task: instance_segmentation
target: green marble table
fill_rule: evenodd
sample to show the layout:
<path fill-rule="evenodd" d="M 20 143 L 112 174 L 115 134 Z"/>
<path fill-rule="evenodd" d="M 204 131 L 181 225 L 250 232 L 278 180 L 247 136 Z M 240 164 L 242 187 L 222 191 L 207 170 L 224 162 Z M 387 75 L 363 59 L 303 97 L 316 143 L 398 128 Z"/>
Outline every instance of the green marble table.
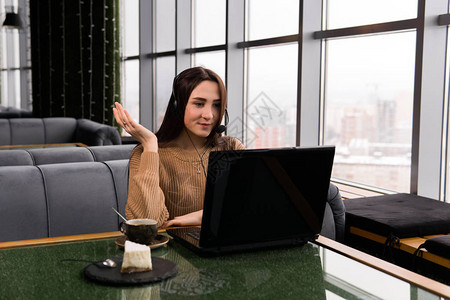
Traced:
<path fill-rule="evenodd" d="M 173 240 L 166 245 L 152 251 L 152 256 L 165 258 L 178 264 L 179 270 L 175 277 L 156 284 L 137 286 L 114 286 L 96 283 L 84 277 L 83 270 L 89 263 L 74 261 L 62 261 L 67 259 L 101 260 L 110 257 L 123 255 L 123 250 L 115 244 L 115 238 L 43 245 L 0 250 L 0 299 L 211 299 L 397 299 L 440 299 L 437 295 L 338 253 L 312 243 L 300 247 L 282 248 L 208 258 L 199 257 Z"/>

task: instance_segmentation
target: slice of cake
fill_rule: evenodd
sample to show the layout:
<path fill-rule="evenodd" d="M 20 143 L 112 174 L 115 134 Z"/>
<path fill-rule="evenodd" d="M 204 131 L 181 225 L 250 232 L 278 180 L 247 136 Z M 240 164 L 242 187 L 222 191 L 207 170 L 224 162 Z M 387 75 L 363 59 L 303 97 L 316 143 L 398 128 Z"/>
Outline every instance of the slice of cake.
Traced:
<path fill-rule="evenodd" d="M 142 272 L 152 270 L 152 265 L 150 248 L 148 246 L 136 243 L 130 241 L 126 241 L 125 245 L 123 261 L 121 269 L 121 273 L 125 273 Z"/>

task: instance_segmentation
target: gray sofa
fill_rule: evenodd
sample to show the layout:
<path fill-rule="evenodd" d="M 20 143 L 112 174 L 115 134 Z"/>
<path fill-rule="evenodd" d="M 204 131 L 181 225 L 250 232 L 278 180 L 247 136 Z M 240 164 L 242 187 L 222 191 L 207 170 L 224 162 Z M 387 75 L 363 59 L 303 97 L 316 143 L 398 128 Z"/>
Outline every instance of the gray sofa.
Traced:
<path fill-rule="evenodd" d="M 64 117 L 59 118 L 0 118 L 0 145 L 19 145 L 42 144 L 69 143 L 79 142 L 90 146 L 113 145 L 117 145 L 121 144 L 121 138 L 116 128 L 108 125 L 102 124 L 86 119 L 79 119 Z"/>
<path fill-rule="evenodd" d="M 54 148 L 19 150 L 0 150 L 0 242 L 27 239 L 111 231 L 117 230 L 121 221 L 111 208 L 115 208 L 124 215 L 128 192 L 128 169 L 129 157 L 134 145 L 66 148 Z M 328 200 L 321 234 L 332 239 L 342 240 L 345 228 L 345 209 L 338 190 L 334 185 L 330 185 Z"/>
<path fill-rule="evenodd" d="M 55 148 L 20 150 L 0 150 L 0 192 L 0 242 L 18 240 L 89 233 L 113 231 L 118 230 L 120 222 L 112 207 L 124 214 L 128 190 L 128 164 L 133 145 L 119 145 L 83 148 Z M 15 156 L 12 161 L 6 158 L 11 155 Z"/>

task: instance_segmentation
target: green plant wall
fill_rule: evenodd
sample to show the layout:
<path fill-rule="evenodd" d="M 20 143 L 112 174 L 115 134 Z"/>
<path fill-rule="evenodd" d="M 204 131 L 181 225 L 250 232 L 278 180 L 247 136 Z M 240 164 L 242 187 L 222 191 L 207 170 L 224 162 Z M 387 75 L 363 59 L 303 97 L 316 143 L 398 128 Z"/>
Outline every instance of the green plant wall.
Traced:
<path fill-rule="evenodd" d="M 36 117 L 67 117 L 84 118 L 110 125 L 114 125 L 114 120 L 112 108 L 115 101 L 120 102 L 120 63 L 119 0 L 30 0 L 30 15 L 32 63 L 33 112 Z"/>

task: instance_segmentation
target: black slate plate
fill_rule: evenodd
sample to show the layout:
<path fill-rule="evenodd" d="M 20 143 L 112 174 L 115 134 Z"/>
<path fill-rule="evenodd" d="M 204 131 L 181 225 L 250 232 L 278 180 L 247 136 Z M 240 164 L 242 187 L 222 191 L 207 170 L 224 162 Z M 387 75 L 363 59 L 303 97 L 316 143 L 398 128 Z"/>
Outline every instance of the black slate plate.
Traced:
<path fill-rule="evenodd" d="M 84 268 L 84 273 L 86 277 L 92 280 L 110 284 L 129 285 L 152 283 L 158 282 L 176 275 L 178 271 L 178 265 L 169 260 L 157 257 L 152 257 L 152 264 L 153 270 L 144 272 L 128 273 L 120 273 L 123 257 L 112 257 L 111 259 L 115 261 L 118 265 L 114 268 L 110 268 L 100 267 L 94 264 L 91 264 Z"/>

